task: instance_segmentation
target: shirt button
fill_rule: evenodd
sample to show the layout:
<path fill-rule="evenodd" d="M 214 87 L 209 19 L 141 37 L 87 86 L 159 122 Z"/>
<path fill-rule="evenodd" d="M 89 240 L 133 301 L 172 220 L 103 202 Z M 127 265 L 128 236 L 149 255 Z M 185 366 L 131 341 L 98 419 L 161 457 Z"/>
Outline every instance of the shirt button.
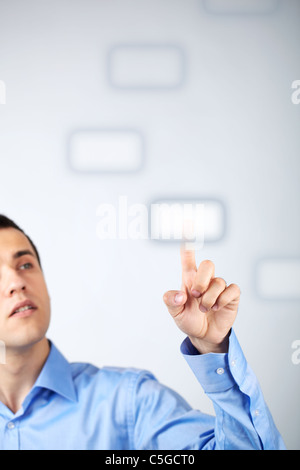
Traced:
<path fill-rule="evenodd" d="M 236 360 L 232 360 L 231 363 L 231 365 L 233 368 L 236 364 Z"/>
<path fill-rule="evenodd" d="M 222 375 L 224 373 L 224 369 L 222 368 L 218 368 L 216 371 L 218 375 Z"/>
<path fill-rule="evenodd" d="M 256 416 L 259 416 L 260 413 L 258 409 L 257 408 L 254 412 L 255 417 Z"/>
<path fill-rule="evenodd" d="M 11 430 L 15 428 L 15 424 L 12 422 L 8 422 L 7 424 L 7 428 Z"/>

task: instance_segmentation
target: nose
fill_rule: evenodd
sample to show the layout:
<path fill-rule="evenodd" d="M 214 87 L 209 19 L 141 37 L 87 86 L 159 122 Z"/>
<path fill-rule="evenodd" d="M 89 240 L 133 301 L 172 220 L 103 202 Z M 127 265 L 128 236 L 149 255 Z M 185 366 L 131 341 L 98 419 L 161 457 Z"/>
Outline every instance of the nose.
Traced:
<path fill-rule="evenodd" d="M 18 292 L 25 291 L 26 287 L 24 279 L 20 276 L 14 271 L 9 272 L 11 273 L 7 273 L 7 282 L 5 290 L 6 296 L 11 296 Z"/>

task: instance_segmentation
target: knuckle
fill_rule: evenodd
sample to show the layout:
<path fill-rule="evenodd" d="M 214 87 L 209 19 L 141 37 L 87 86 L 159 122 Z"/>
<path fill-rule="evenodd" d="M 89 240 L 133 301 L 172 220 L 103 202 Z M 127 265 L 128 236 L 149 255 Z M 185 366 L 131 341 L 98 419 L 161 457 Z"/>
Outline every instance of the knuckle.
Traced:
<path fill-rule="evenodd" d="M 234 295 L 234 297 L 235 299 L 239 299 L 241 294 L 241 292 L 239 286 L 235 284 L 230 284 L 230 286 L 229 286 L 231 289 Z"/>
<path fill-rule="evenodd" d="M 201 262 L 201 266 L 203 266 L 205 268 L 210 269 L 214 269 L 214 263 L 210 260 L 204 260 Z"/>
<path fill-rule="evenodd" d="M 238 285 L 236 284 L 231 284 L 230 286 L 236 291 L 239 296 L 240 294 L 240 289 Z"/>
<path fill-rule="evenodd" d="M 226 283 L 224 279 L 219 277 L 218 277 L 214 279 L 215 284 L 219 287 L 225 287 L 226 285 Z"/>

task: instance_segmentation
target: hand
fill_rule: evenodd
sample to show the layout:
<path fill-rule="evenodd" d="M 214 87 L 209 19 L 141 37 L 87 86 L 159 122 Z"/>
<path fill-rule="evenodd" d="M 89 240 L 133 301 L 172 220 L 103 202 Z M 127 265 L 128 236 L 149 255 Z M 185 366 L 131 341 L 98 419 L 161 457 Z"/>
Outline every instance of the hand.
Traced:
<path fill-rule="evenodd" d="M 212 261 L 206 260 L 201 262 L 197 271 L 194 251 L 188 251 L 182 248 L 181 252 L 182 274 L 182 284 L 181 291 L 169 291 L 165 293 L 163 299 L 177 325 L 190 339 L 195 348 L 201 353 L 215 352 L 218 353 L 228 351 L 228 339 L 230 330 L 236 317 L 240 298 L 240 288 L 235 284 L 231 284 L 227 287 L 226 282 L 222 278 L 214 277 L 215 271 L 214 265 Z"/>

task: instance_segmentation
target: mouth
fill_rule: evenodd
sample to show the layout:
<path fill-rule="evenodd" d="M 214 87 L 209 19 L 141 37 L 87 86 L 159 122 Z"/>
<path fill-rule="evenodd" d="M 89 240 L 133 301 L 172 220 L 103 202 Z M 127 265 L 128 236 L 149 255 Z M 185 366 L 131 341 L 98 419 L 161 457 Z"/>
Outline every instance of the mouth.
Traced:
<path fill-rule="evenodd" d="M 26 300 L 16 305 L 10 315 L 10 317 L 27 317 L 31 315 L 37 309 L 36 305 L 32 302 L 28 300 Z"/>

